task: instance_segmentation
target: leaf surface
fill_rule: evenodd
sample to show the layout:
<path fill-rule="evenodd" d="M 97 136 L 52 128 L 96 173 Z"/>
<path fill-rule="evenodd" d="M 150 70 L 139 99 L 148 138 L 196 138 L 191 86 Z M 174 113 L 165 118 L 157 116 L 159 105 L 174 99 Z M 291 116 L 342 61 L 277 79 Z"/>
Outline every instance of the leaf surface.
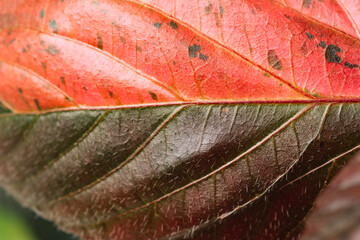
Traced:
<path fill-rule="evenodd" d="M 360 181 L 360 174 L 359 170 L 360 164 L 360 159 L 358 153 L 343 170 L 336 177 L 329 186 L 320 196 L 317 200 L 312 214 L 309 217 L 307 221 L 303 238 L 304 239 L 357 239 L 360 235 L 359 223 L 360 219 L 360 204 L 359 200 L 360 193 L 360 189 L 359 185 Z"/>
<path fill-rule="evenodd" d="M 359 148 L 360 134 L 360 52 L 358 2 L 324 0 L 320 1 L 203 1 L 103 0 L 99 1 L 17 0 L 0 2 L 0 183 L 18 200 L 42 216 L 55 222 L 63 229 L 87 239 L 294 239 L 300 236 L 302 225 L 316 198 L 331 178 Z"/>

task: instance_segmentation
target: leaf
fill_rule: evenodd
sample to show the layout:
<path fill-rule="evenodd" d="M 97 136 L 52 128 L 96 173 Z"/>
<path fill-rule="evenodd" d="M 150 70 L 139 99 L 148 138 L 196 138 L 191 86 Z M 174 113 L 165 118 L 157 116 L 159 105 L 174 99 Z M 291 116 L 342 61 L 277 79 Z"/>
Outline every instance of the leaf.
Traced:
<path fill-rule="evenodd" d="M 154 1 L 148 0 L 55 1 L 16 0 L 0 2 L 0 76 L 0 182 L 20 202 L 65 230 L 87 239 L 297 239 L 302 231 L 302 224 L 318 195 L 326 186 L 331 178 L 359 148 L 360 42 L 358 38 L 359 20 L 355 8 L 360 2 L 337 1 L 286 1 Z"/>
<path fill-rule="evenodd" d="M 303 239 L 357 239 L 359 236 L 359 230 L 360 212 L 359 203 L 360 190 L 359 185 L 360 173 L 359 175 L 360 159 L 358 153 L 354 158 L 336 177 L 331 183 L 329 187 L 322 193 L 316 202 L 314 211 L 307 221 Z"/>

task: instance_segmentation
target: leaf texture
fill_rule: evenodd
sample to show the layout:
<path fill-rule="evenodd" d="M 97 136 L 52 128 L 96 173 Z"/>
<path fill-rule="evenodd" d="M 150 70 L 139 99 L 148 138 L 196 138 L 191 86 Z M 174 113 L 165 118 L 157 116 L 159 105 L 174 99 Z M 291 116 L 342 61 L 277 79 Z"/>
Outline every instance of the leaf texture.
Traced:
<path fill-rule="evenodd" d="M 3 62 L 2 74 L 11 73 L 2 84 L 1 98 L 18 111 L 31 111 L 59 107 L 126 105 L 130 104 L 204 100 L 251 101 L 333 99 L 358 99 L 359 83 L 359 40 L 318 21 L 314 21 L 289 7 L 270 1 L 243 1 L 222 3 L 218 2 L 202 6 L 195 1 L 176 1 L 162 4 L 158 2 L 115 1 L 23 1 L 19 0 L 11 2 L 2 1 L 2 32 L 1 57 Z M 350 31 L 343 23 L 335 26 Z M 18 82 L 19 74 L 26 79 Z M 233 71 L 233 69 L 248 69 L 245 71 Z M 82 9 L 80 16 L 78 9 Z"/>
<path fill-rule="evenodd" d="M 311 1 L 261 1 L 179 0 L 175 1 L 135 0 L 85 0 L 17 0 L 0 2 L 0 183 L 20 202 L 65 230 L 76 234 L 85 239 L 298 239 L 304 221 L 319 193 L 359 148 L 360 134 L 360 50 L 358 9 L 359 1 L 335 0 Z"/>
<path fill-rule="evenodd" d="M 329 187 L 325 190 L 316 202 L 314 210 L 307 221 L 303 239 L 349 239 L 354 240 L 360 237 L 359 233 L 360 209 L 360 204 L 359 200 L 360 192 L 359 184 L 360 174 L 359 170 L 360 164 L 360 159 L 358 153 L 354 158 L 336 177 L 331 183 Z"/>
<path fill-rule="evenodd" d="M 18 129 L 14 137 L 25 136 L 16 142 L 10 138 L 0 162 L 1 181 L 9 191 L 27 206 L 37 210 L 41 215 L 56 222 L 65 229 L 74 232 L 87 239 L 137 239 L 166 237 L 175 232 L 182 237 L 195 234 L 219 234 L 223 236 L 238 234 L 244 238 L 272 238 L 284 236 L 302 220 L 317 194 L 337 167 L 342 165 L 353 152 L 359 148 L 359 112 L 357 104 L 324 105 L 290 104 L 234 105 L 176 106 L 123 109 L 107 111 L 68 111 L 36 115 L 8 115 L 0 118 L 5 137 L 8 131 L 14 132 L 7 124 L 27 117 L 30 124 Z M 271 224 L 278 224 L 281 230 L 271 229 Z M 288 221 L 289 210 L 294 221 Z M 249 214 L 248 220 L 238 221 Z M 332 134 L 335 129 L 339 133 L 336 137 Z M 41 141 L 35 140 L 39 136 L 44 136 Z M 32 154 L 25 157 L 23 152 Z M 270 219 L 258 222 L 265 217 Z"/>

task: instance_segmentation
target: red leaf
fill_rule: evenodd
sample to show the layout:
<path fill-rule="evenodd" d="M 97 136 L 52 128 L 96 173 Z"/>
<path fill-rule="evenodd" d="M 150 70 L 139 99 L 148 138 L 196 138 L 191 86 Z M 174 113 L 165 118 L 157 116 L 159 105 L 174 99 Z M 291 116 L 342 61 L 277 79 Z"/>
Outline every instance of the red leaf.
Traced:
<path fill-rule="evenodd" d="M 359 72 L 360 58 L 360 45 L 358 40 L 280 4 L 269 1 L 215 2 L 209 4 L 206 0 L 198 6 L 196 1 L 177 1 L 175 6 L 173 2 L 158 1 L 143 3 L 132 1 L 115 2 L 111 0 L 85 3 L 80 1 L 20 1 L 3 1 L 1 7 L 2 44 L 0 58 L 7 63 L 20 68 L 11 72 L 33 76 L 17 84 L 8 77 L 3 78 L 1 98 L 17 111 L 38 110 L 33 103 L 36 98 L 41 109 L 72 106 L 108 106 L 144 103 L 211 100 L 222 101 L 276 101 L 330 99 L 358 99 L 360 88 Z M 304 2 L 301 9 L 307 14 L 326 23 L 332 19 L 341 19 L 332 26 L 355 35 L 356 29 L 355 20 L 342 17 L 348 11 L 335 4 L 317 2 L 309 5 Z M 70 101 L 47 99 L 51 91 L 54 96 L 67 94 Z M 53 86 L 50 92 L 41 82 L 45 78 Z M 329 17 L 317 16 L 322 9 L 327 9 Z M 46 93 L 40 97 L 35 95 L 33 89 Z M 25 74 L 20 65 L 29 69 Z M 300 8 L 290 2 L 289 7 Z M 3 68 L 2 75 L 6 74 L 7 70 Z M 19 94 L 18 88 L 25 94 Z"/>

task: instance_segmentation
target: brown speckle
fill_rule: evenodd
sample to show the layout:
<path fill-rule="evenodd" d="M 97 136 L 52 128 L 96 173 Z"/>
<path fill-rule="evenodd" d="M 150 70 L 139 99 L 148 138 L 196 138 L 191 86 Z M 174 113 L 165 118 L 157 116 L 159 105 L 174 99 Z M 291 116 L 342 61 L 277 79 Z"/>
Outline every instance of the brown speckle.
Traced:
<path fill-rule="evenodd" d="M 216 11 L 214 14 L 216 22 L 216 26 L 219 27 L 221 27 L 221 22 L 219 16 L 219 15 Z"/>
<path fill-rule="evenodd" d="M 45 73 L 46 71 L 46 63 L 45 62 L 41 62 L 41 65 L 44 71 Z"/>
<path fill-rule="evenodd" d="M 45 10 L 44 9 L 40 11 L 40 18 L 44 18 L 45 14 Z"/>
<path fill-rule="evenodd" d="M 142 48 L 140 46 L 136 45 L 136 51 L 140 53 L 142 52 Z"/>
<path fill-rule="evenodd" d="M 220 6 L 220 14 L 222 17 L 224 13 L 224 9 L 222 5 L 220 4 L 219 8 Z"/>
<path fill-rule="evenodd" d="M 209 14 L 213 7 L 212 3 L 210 2 L 209 1 L 209 5 L 205 7 L 205 13 L 208 14 Z"/>
<path fill-rule="evenodd" d="M 53 19 L 49 21 L 49 26 L 54 32 L 55 33 L 59 32 L 58 31 L 58 26 L 55 20 L 54 21 Z"/>
<path fill-rule="evenodd" d="M 54 55 L 52 56 L 56 55 L 60 53 L 60 50 L 55 46 L 57 45 L 50 44 L 48 48 L 47 50 L 46 48 L 46 52 L 47 52 L 52 55 Z"/>
<path fill-rule="evenodd" d="M 198 55 L 197 53 L 201 50 L 201 46 L 199 45 L 193 44 L 191 47 L 190 45 L 188 49 L 189 53 L 189 57 L 191 58 L 195 58 L 199 56 Z"/>
<path fill-rule="evenodd" d="M 120 39 L 123 44 L 127 43 L 126 42 L 125 38 L 121 36 Z"/>
<path fill-rule="evenodd" d="M 60 78 L 62 84 L 65 85 L 65 78 L 66 77 L 62 76 Z"/>
<path fill-rule="evenodd" d="M 10 45 L 16 41 L 16 38 L 14 38 L 10 40 L 7 45 Z"/>
<path fill-rule="evenodd" d="M 263 75 L 266 77 L 270 78 L 271 76 L 268 72 L 264 72 Z"/>
<path fill-rule="evenodd" d="M 320 46 L 322 48 L 326 48 L 327 46 L 327 44 L 323 41 L 319 41 L 321 42 L 317 45 Z"/>
<path fill-rule="evenodd" d="M 115 22 L 112 22 L 111 25 L 116 27 L 116 28 L 119 32 L 121 29 L 119 25 Z"/>
<path fill-rule="evenodd" d="M 112 99 L 113 97 L 113 92 L 111 91 L 109 91 L 109 94 Z"/>
<path fill-rule="evenodd" d="M 21 95 L 23 92 L 21 88 L 18 88 L 18 91 Z"/>
<path fill-rule="evenodd" d="M 282 64 L 277 55 L 276 55 L 274 50 L 269 50 L 267 56 L 268 61 L 270 66 L 277 70 L 282 70 Z"/>
<path fill-rule="evenodd" d="M 24 46 L 22 49 L 23 54 L 24 53 L 28 52 L 27 51 L 27 50 Z"/>
<path fill-rule="evenodd" d="M 290 20 L 292 20 L 291 16 L 290 16 L 286 14 L 284 14 L 284 18 L 285 17 Z"/>
<path fill-rule="evenodd" d="M 342 61 L 341 56 L 340 58 L 337 54 L 338 52 L 342 52 L 344 51 L 335 45 L 331 44 L 326 48 L 325 54 L 325 58 L 326 58 L 328 62 L 333 63 L 341 63 Z"/>
<path fill-rule="evenodd" d="M 344 65 L 346 67 L 350 68 L 351 69 L 356 68 L 360 68 L 360 66 L 356 64 L 350 64 L 349 62 L 345 62 Z"/>
<path fill-rule="evenodd" d="M 158 22 L 154 22 L 153 25 L 155 28 L 160 29 L 162 24 Z"/>
<path fill-rule="evenodd" d="M 152 98 L 153 100 L 158 101 L 157 95 L 154 93 L 150 91 L 148 91 L 148 92 Z"/>
<path fill-rule="evenodd" d="M 208 58 L 209 57 L 201 53 L 199 53 L 199 58 L 205 62 Z"/>
<path fill-rule="evenodd" d="M 303 6 L 306 8 L 310 8 L 311 3 L 312 5 L 312 0 L 303 0 Z"/>
<path fill-rule="evenodd" d="M 173 21 L 171 21 L 169 25 L 171 25 L 169 26 L 176 30 L 178 27 L 177 23 Z"/>
<path fill-rule="evenodd" d="M 308 39 L 312 40 L 314 37 L 313 35 L 308 32 L 306 32 L 306 37 L 307 35 Z"/>
<path fill-rule="evenodd" d="M 99 33 L 97 33 L 97 47 L 102 50 L 103 50 L 103 44 L 102 39 Z"/>

